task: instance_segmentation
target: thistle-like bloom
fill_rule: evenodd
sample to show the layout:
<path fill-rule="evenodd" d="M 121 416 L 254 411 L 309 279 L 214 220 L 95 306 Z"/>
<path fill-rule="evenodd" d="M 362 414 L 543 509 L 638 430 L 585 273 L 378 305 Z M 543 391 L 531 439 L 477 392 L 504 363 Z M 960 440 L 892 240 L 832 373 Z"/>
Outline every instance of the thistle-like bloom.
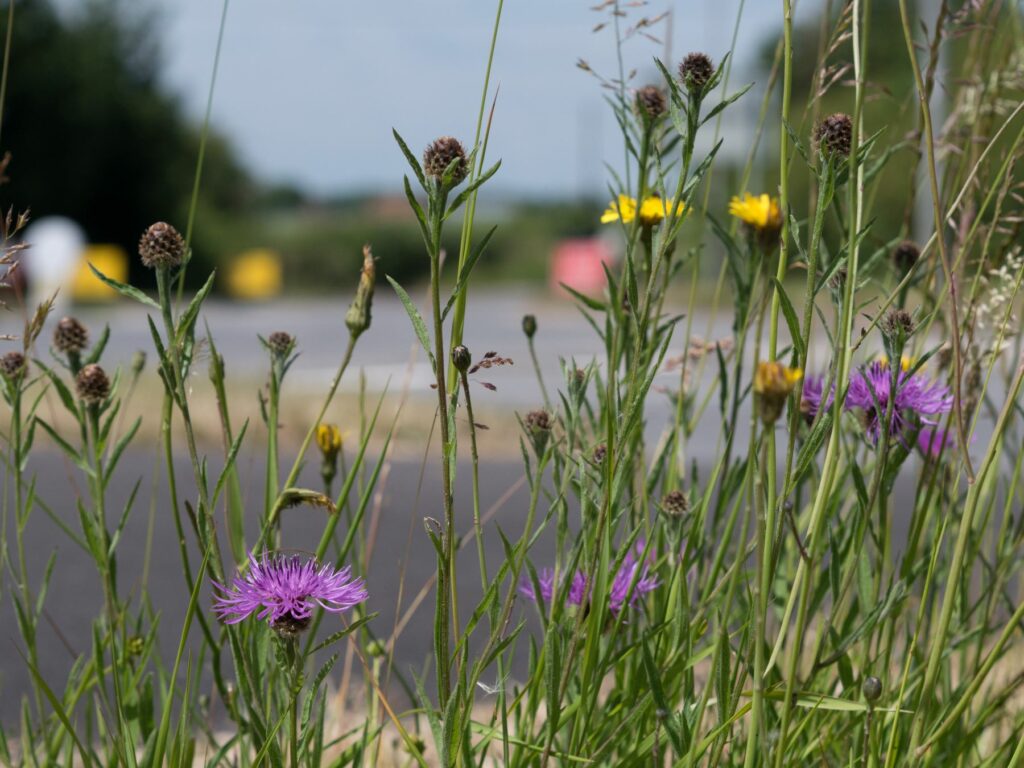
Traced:
<path fill-rule="evenodd" d="M 270 555 L 265 552 L 259 561 L 250 553 L 248 574 L 235 577 L 229 588 L 214 582 L 215 591 L 213 608 L 219 619 L 228 624 L 236 624 L 254 614 L 259 619 L 266 619 L 272 628 L 286 636 L 293 636 L 304 630 L 310 623 L 314 610 L 319 607 L 335 614 L 350 609 L 368 598 L 364 580 L 352 578 L 350 566 L 336 571 L 330 564 L 321 565 L 314 560 L 293 556 Z"/>
<path fill-rule="evenodd" d="M 653 554 L 642 564 L 637 558 L 643 554 L 644 543 L 639 541 L 633 551 L 627 551 L 620 566 L 614 575 L 609 590 L 609 610 L 616 615 L 625 605 L 628 597 L 629 606 L 633 606 L 645 595 L 657 588 L 661 584 L 649 571 L 654 559 Z M 553 569 L 544 568 L 537 575 L 539 593 L 535 590 L 533 582 L 527 574 L 523 576 L 518 587 L 519 593 L 530 600 L 550 603 L 555 594 L 556 588 Z M 577 570 L 573 575 L 566 599 L 567 604 L 580 607 L 589 598 L 590 582 L 583 570 Z"/>
<path fill-rule="evenodd" d="M 834 399 L 834 387 L 830 390 L 826 400 L 824 396 L 824 389 L 825 377 L 821 375 L 810 375 L 805 378 L 802 390 L 800 409 L 809 422 L 813 421 L 822 407 L 827 408 L 831 407 Z"/>
<path fill-rule="evenodd" d="M 876 362 L 854 373 L 851 378 L 845 405 L 847 409 L 862 409 L 865 429 L 872 441 L 877 443 L 882 431 L 881 421 L 892 400 L 892 417 L 886 433 L 891 436 L 901 436 L 906 426 L 919 420 L 922 425 L 936 426 L 935 417 L 952 409 L 953 399 L 947 387 L 928 380 L 920 373 L 911 374 L 901 369 L 897 374 L 895 392 L 892 391 L 892 377 L 888 364 Z"/>
<path fill-rule="evenodd" d="M 778 231 L 783 223 L 778 199 L 765 193 L 755 196 L 745 192 L 742 199 L 736 196 L 731 198 L 729 206 L 729 214 L 738 218 L 756 231 Z"/>
<path fill-rule="evenodd" d="M 620 194 L 616 201 L 611 202 L 601 218 L 601 223 L 609 223 L 620 220 L 626 224 L 633 222 L 639 216 L 641 224 L 645 226 L 654 226 L 666 217 L 672 209 L 661 197 L 656 195 L 646 197 L 637 211 L 637 200 L 629 196 Z M 680 201 L 674 205 L 674 216 L 680 216 L 684 213 L 685 205 Z"/>
<path fill-rule="evenodd" d="M 917 440 L 917 446 L 924 457 L 932 459 L 939 459 L 944 451 L 954 446 L 954 436 L 951 431 L 938 427 L 926 427 L 919 429 Z"/>
<path fill-rule="evenodd" d="M 786 400 L 802 377 L 804 373 L 798 368 L 790 368 L 776 361 L 759 363 L 754 376 L 753 389 L 756 396 L 760 415 L 766 425 L 772 425 L 780 416 Z"/>

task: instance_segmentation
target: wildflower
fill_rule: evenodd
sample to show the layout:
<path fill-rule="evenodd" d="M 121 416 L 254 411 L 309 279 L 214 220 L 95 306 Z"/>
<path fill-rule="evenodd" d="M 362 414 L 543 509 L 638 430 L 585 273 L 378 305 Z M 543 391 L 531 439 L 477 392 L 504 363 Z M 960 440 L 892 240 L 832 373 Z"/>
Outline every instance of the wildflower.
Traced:
<path fill-rule="evenodd" d="M 896 376 L 896 390 L 892 390 L 893 378 L 888 364 L 875 362 L 851 376 L 846 402 L 846 409 L 862 409 L 865 429 L 873 443 L 877 443 L 882 431 L 881 419 L 892 401 L 892 420 L 886 433 L 891 436 L 901 436 L 906 426 L 916 418 L 926 425 L 934 426 L 936 422 L 924 417 L 933 417 L 951 411 L 953 399 L 946 386 L 928 381 L 922 374 L 900 370 Z"/>
<path fill-rule="evenodd" d="M 281 331 L 277 331 L 270 334 L 267 340 L 266 345 L 274 357 L 280 359 L 286 358 L 294 348 L 296 343 L 296 339 L 288 333 Z"/>
<path fill-rule="evenodd" d="M 656 86 L 648 85 L 637 90 L 635 100 L 635 105 L 637 113 L 646 121 L 652 122 L 656 120 L 664 114 L 666 110 L 666 98 L 664 92 Z"/>
<path fill-rule="evenodd" d="M 11 380 L 18 378 L 24 373 L 26 366 L 26 360 L 22 352 L 12 351 L 5 354 L 0 359 L 0 372 L 6 379 Z"/>
<path fill-rule="evenodd" d="M 535 591 L 532 581 L 527 574 L 521 579 L 518 589 L 520 594 L 531 600 L 538 601 L 538 595 L 541 602 L 550 603 L 554 595 L 555 590 L 554 571 L 550 568 L 543 568 L 537 575 L 537 584 L 539 592 Z M 573 575 L 568 594 L 566 599 L 568 604 L 578 606 L 582 604 L 587 592 L 587 580 L 582 571 L 577 570 Z"/>
<path fill-rule="evenodd" d="M 313 559 L 304 560 L 297 556 L 269 555 L 265 552 L 259 561 L 250 553 L 248 574 L 235 577 L 229 588 L 214 582 L 215 591 L 213 608 L 219 619 L 228 624 L 236 624 L 254 614 L 259 619 L 266 619 L 271 627 L 285 637 L 293 637 L 308 627 L 314 611 L 318 607 L 335 614 L 350 609 L 368 598 L 364 580 L 352 578 L 350 566 L 337 570 L 329 564 L 321 565 Z"/>
<path fill-rule="evenodd" d="M 532 339 L 537 331 L 537 324 L 536 317 L 531 314 L 523 315 L 522 322 L 522 330 L 528 339 Z"/>
<path fill-rule="evenodd" d="M 551 417 L 546 411 L 540 410 L 535 410 L 528 413 L 525 418 L 524 423 L 526 431 L 532 442 L 537 455 L 540 456 L 544 453 L 552 428 Z"/>
<path fill-rule="evenodd" d="M 680 81 L 684 84 L 693 95 L 701 95 L 714 75 L 714 67 L 712 61 L 706 54 L 699 52 L 692 52 L 686 56 L 679 66 L 678 71 Z"/>
<path fill-rule="evenodd" d="M 96 405 L 106 400 L 110 393 L 110 380 L 102 367 L 97 364 L 90 364 L 82 368 L 77 375 L 75 380 L 76 388 L 79 398 L 90 405 Z"/>
<path fill-rule="evenodd" d="M 468 173 L 468 167 L 465 150 L 458 140 L 450 136 L 443 136 L 435 140 L 425 151 L 423 159 L 424 170 L 427 176 L 434 179 L 440 183 L 444 183 L 444 176 L 450 171 L 450 177 L 447 183 L 447 187 L 455 187 L 465 179 Z"/>
<path fill-rule="evenodd" d="M 139 240 L 139 254 L 144 265 L 150 268 L 166 268 L 179 266 L 184 262 L 185 246 L 184 240 L 178 231 L 170 224 L 163 222 L 157 222 L 149 227 Z"/>
<path fill-rule="evenodd" d="M 729 213 L 742 221 L 764 247 L 771 247 L 777 243 L 782 224 L 782 217 L 778 199 L 765 193 L 755 196 L 745 192 L 743 198 L 734 196 L 731 200 L 729 206 Z"/>
<path fill-rule="evenodd" d="M 58 351 L 67 355 L 82 353 L 88 344 L 88 331 L 82 323 L 73 317 L 64 317 L 58 323 L 54 331 L 53 344 Z"/>
<path fill-rule="evenodd" d="M 900 356 L 900 367 L 903 372 L 909 371 L 916 363 L 916 358 L 904 355 Z M 889 367 L 889 356 L 883 354 L 877 358 L 877 362 L 884 366 Z"/>
<path fill-rule="evenodd" d="M 346 314 L 345 322 L 352 338 L 356 338 L 369 328 L 371 321 L 371 312 L 375 283 L 375 262 L 369 244 L 363 246 L 363 263 L 355 296 Z"/>
<path fill-rule="evenodd" d="M 889 311 L 881 321 L 881 331 L 887 340 L 902 347 L 903 343 L 913 334 L 915 327 L 913 319 L 907 311 L 902 309 L 894 309 Z"/>
<path fill-rule="evenodd" d="M 954 436 L 951 431 L 938 427 L 925 426 L 918 431 L 917 442 L 917 447 L 925 458 L 934 459 L 940 458 L 946 448 L 953 446 L 954 442 Z"/>
<path fill-rule="evenodd" d="M 827 408 L 831 407 L 834 396 L 834 388 L 830 391 L 826 400 L 823 405 L 824 376 L 818 375 L 813 375 L 805 377 L 802 391 L 800 405 L 800 409 L 808 423 L 812 422 L 823 407 Z"/>
<path fill-rule="evenodd" d="M 637 212 L 637 203 L 635 198 L 620 194 L 617 200 L 610 203 L 608 208 L 601 217 L 601 223 L 609 223 L 620 220 L 625 224 L 633 222 L 639 216 L 641 224 L 646 227 L 652 227 L 661 221 L 673 211 L 675 216 L 682 216 L 686 206 L 680 201 L 673 206 L 667 205 L 659 195 L 645 197 Z"/>
<path fill-rule="evenodd" d="M 334 461 L 337 457 L 342 445 L 342 435 L 340 430 L 337 425 L 326 423 L 322 423 L 317 427 L 316 434 L 316 440 L 318 447 L 326 460 Z"/>
<path fill-rule="evenodd" d="M 848 157 L 851 149 L 852 137 L 852 121 L 849 115 L 842 113 L 835 113 L 825 118 L 816 126 L 814 134 L 815 143 L 824 159 L 835 158 L 840 159 Z"/>
<path fill-rule="evenodd" d="M 593 463 L 598 465 L 603 464 L 607 456 L 607 448 L 606 444 L 602 443 L 594 447 L 592 454 L 592 459 Z"/>
<path fill-rule="evenodd" d="M 648 572 L 653 560 L 653 553 L 646 563 L 641 563 L 632 551 L 627 551 L 621 564 L 614 575 L 609 590 L 609 609 L 614 616 L 626 606 L 632 607 L 645 595 L 656 589 L 661 583 Z M 526 575 L 522 578 L 518 587 L 519 593 L 528 599 L 548 603 L 554 598 L 556 587 L 553 570 L 545 567 L 537 575 L 537 586 L 539 590 L 535 590 L 532 580 Z M 567 605 L 582 606 L 589 596 L 590 588 L 589 580 L 583 570 L 578 570 L 573 574 L 566 599 Z M 638 554 L 643 552 L 644 544 L 641 540 L 636 547 Z"/>
<path fill-rule="evenodd" d="M 905 240 L 896 246 L 892 254 L 892 259 L 894 264 L 899 272 L 904 275 L 912 269 L 920 256 L 920 251 L 917 245 L 913 241 Z"/>
<path fill-rule="evenodd" d="M 665 495 L 661 502 L 661 508 L 670 518 L 680 518 L 689 510 L 689 504 L 686 496 L 681 490 L 674 490 Z"/>
<path fill-rule="evenodd" d="M 802 370 L 789 368 L 778 362 L 760 362 L 755 373 L 753 389 L 758 401 L 759 411 L 763 422 L 767 425 L 773 424 L 780 416 L 786 400 L 803 374 Z"/>

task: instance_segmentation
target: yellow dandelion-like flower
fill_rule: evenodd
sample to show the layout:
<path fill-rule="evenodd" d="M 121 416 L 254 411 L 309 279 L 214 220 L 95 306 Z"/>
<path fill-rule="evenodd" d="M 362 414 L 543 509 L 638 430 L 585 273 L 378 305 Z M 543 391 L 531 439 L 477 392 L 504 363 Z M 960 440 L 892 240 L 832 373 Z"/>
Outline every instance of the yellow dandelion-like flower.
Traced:
<path fill-rule="evenodd" d="M 775 231 L 782 227 L 782 218 L 778 199 L 766 194 L 755 196 L 745 192 L 743 198 L 733 196 L 729 205 L 729 213 L 758 231 Z"/>
<path fill-rule="evenodd" d="M 337 425 L 332 424 L 322 423 L 317 427 L 316 436 L 317 444 L 326 461 L 331 461 L 337 456 L 340 451 L 342 444 L 342 435 L 340 430 Z"/>
<path fill-rule="evenodd" d="M 620 220 L 624 223 L 631 223 L 638 215 L 637 200 L 626 195 L 619 195 L 616 201 L 611 202 L 601 218 L 601 223 L 609 223 Z M 641 223 L 646 226 L 653 226 L 669 215 L 673 207 L 666 203 L 659 195 L 645 197 L 639 208 L 639 215 Z M 676 216 L 682 215 L 686 206 L 680 201 L 674 207 Z"/>
<path fill-rule="evenodd" d="M 780 416 L 786 400 L 803 376 L 803 371 L 798 368 L 790 368 L 778 362 L 760 362 L 754 376 L 753 389 L 758 401 L 760 415 L 764 423 L 769 425 L 774 423 Z"/>

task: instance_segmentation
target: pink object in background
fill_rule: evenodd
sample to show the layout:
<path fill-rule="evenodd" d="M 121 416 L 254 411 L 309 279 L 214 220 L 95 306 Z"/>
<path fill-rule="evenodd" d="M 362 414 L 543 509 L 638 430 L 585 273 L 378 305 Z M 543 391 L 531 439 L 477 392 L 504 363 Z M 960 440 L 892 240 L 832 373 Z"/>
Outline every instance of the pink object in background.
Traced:
<path fill-rule="evenodd" d="M 614 255 L 608 243 L 598 238 L 579 238 L 561 241 L 554 249 L 549 277 L 549 284 L 552 290 L 560 293 L 562 283 L 581 293 L 588 295 L 598 294 L 606 287 L 606 279 L 602 263 L 612 266 Z"/>

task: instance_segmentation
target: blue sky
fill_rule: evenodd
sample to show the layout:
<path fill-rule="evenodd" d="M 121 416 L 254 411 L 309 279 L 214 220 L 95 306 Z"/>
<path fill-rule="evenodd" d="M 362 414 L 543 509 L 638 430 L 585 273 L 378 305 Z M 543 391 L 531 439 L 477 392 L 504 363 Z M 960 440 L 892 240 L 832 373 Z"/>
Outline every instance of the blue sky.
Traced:
<path fill-rule="evenodd" d="M 485 59 L 497 0 L 380 0 L 358 3 L 347 0 L 233 0 L 230 5 L 213 112 L 215 125 L 232 138 L 243 160 L 263 179 L 292 182 L 317 193 L 393 189 L 405 168 L 389 132 L 395 125 L 415 150 L 445 132 L 471 140 L 479 104 Z M 505 163 L 493 186 L 506 192 L 563 195 L 604 190 L 604 161 L 616 162 L 622 153 L 615 126 L 596 81 L 574 66 L 580 57 L 605 74 L 615 72 L 614 40 L 608 31 L 592 34 L 594 25 L 606 18 L 590 9 L 598 0 L 506 0 L 492 78 L 500 88 L 489 155 Z M 197 119 L 204 112 L 222 0 L 162 0 L 166 79 Z M 629 9 L 630 20 L 672 10 L 671 57 L 676 61 L 689 50 L 704 50 L 717 60 L 728 48 L 739 0 L 679 0 Z M 736 84 L 765 77 L 753 60 L 766 38 L 779 34 L 782 3 L 775 0 L 746 0 L 738 47 Z M 638 84 L 653 79 L 651 57 L 663 55 L 665 47 L 636 37 L 625 47 L 626 67 L 639 69 Z M 752 91 L 725 124 L 726 147 L 744 153 L 742 125 L 756 114 L 759 96 Z M 655 30 L 664 39 L 665 23 Z"/>

